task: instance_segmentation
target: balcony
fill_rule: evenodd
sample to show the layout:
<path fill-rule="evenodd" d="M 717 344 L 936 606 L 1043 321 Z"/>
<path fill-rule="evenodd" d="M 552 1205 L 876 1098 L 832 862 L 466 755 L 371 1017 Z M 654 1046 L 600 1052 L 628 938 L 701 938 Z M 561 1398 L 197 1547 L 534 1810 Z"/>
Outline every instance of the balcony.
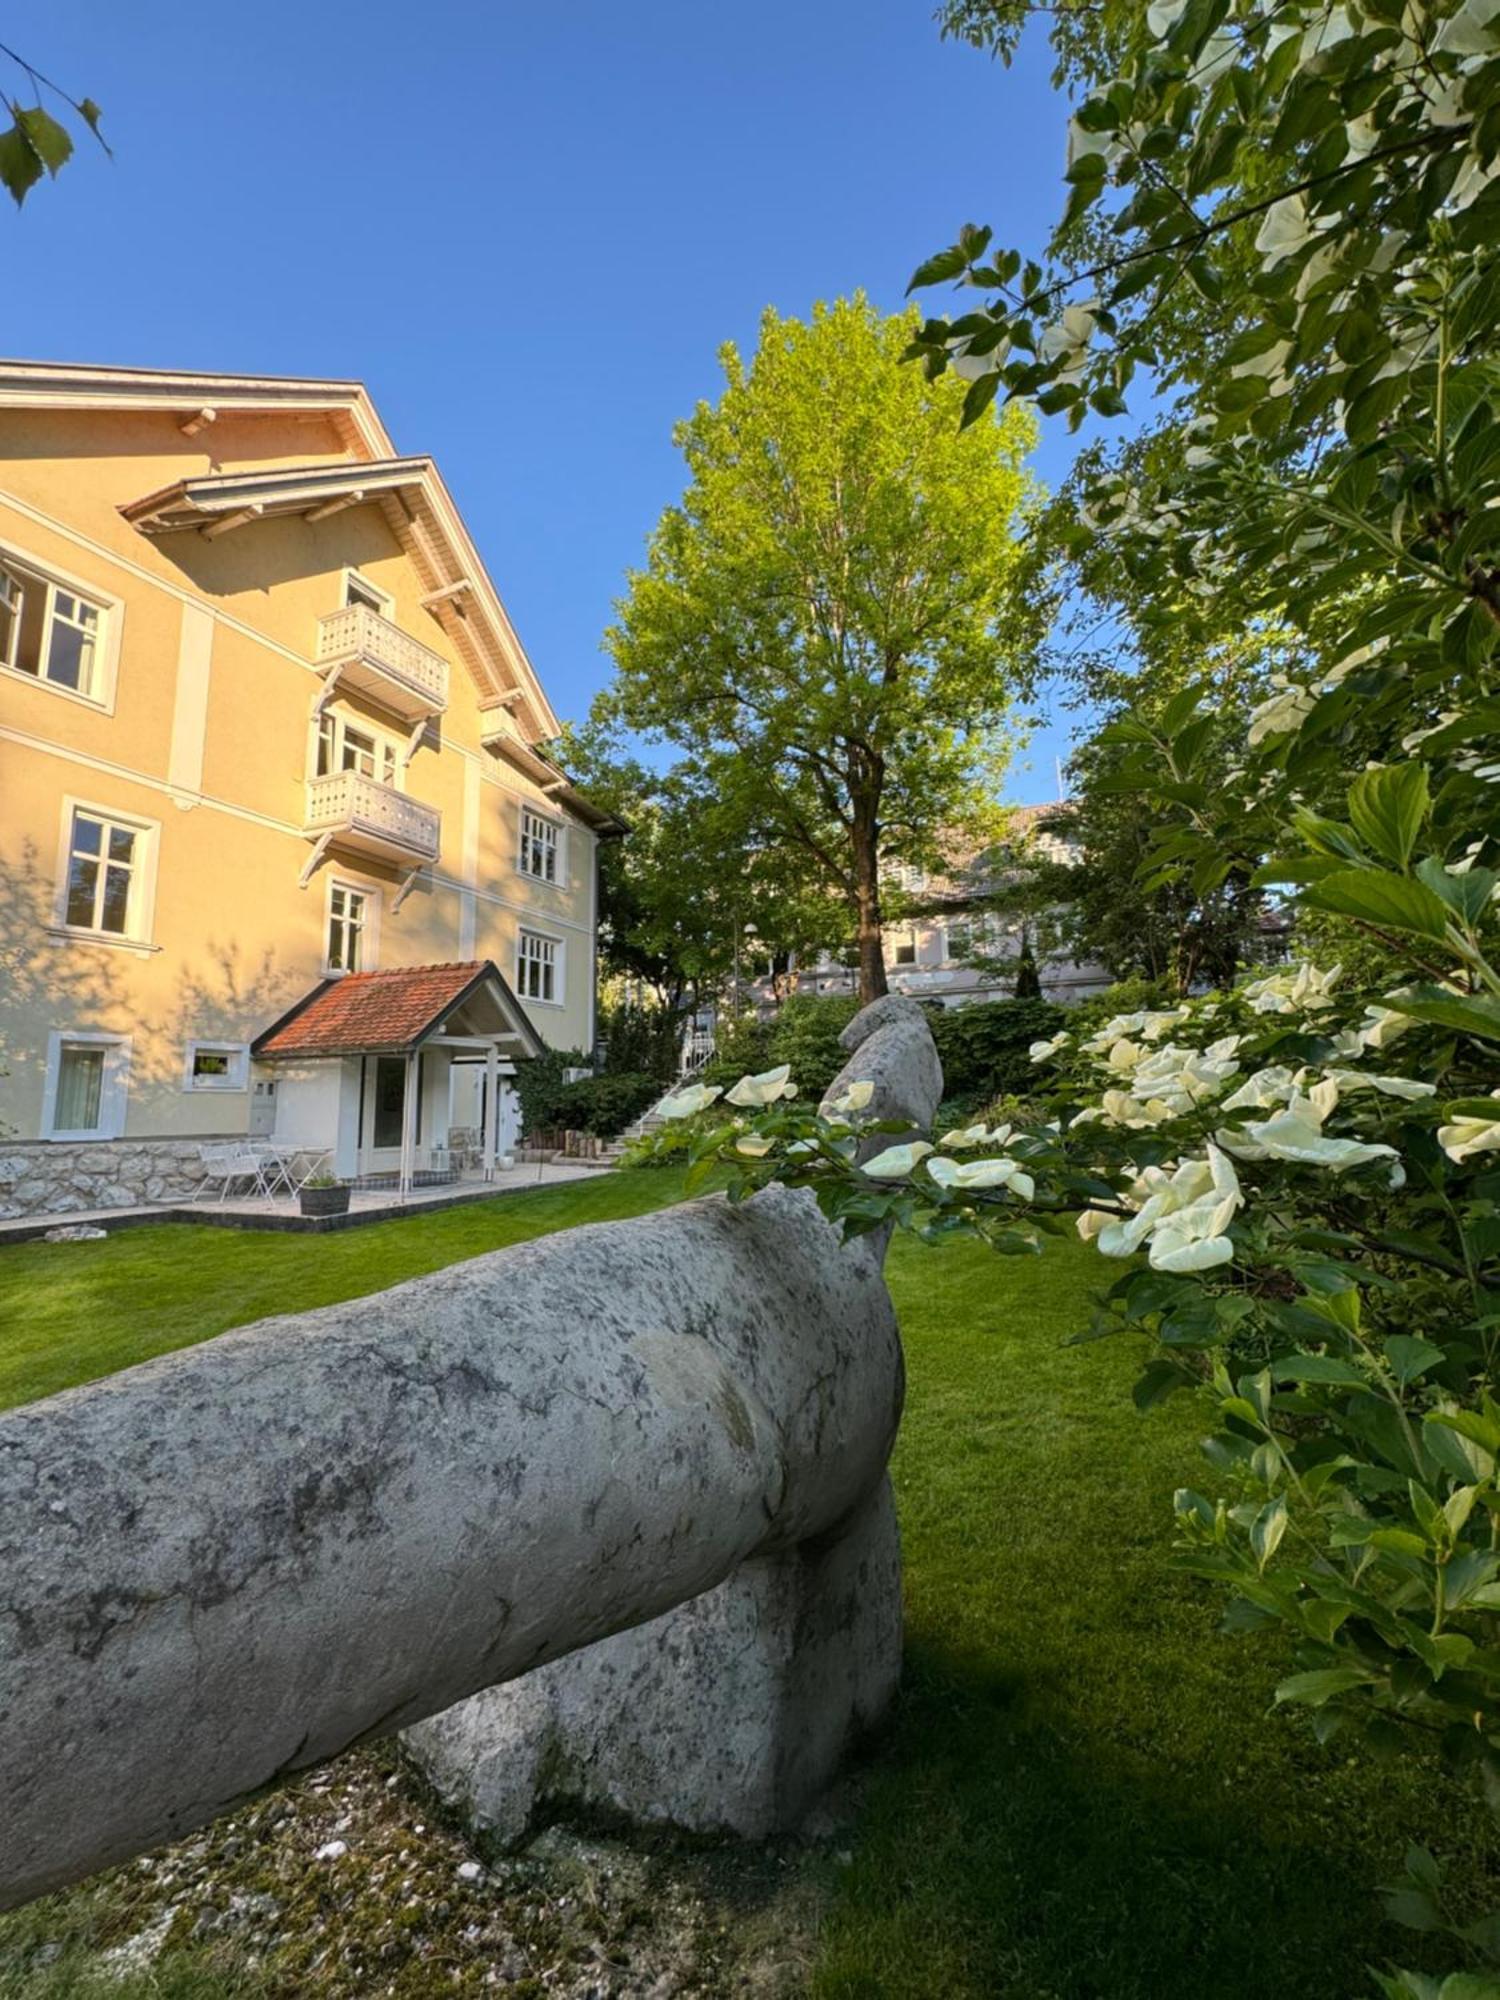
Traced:
<path fill-rule="evenodd" d="M 308 779 L 304 833 L 322 845 L 332 842 L 345 849 L 387 861 L 409 865 L 435 862 L 439 856 L 441 813 L 399 791 L 351 770 Z"/>
<path fill-rule="evenodd" d="M 325 674 L 336 674 L 341 689 L 361 694 L 411 723 L 443 713 L 448 703 L 449 662 L 365 605 L 356 604 L 319 618 L 316 663 Z"/>

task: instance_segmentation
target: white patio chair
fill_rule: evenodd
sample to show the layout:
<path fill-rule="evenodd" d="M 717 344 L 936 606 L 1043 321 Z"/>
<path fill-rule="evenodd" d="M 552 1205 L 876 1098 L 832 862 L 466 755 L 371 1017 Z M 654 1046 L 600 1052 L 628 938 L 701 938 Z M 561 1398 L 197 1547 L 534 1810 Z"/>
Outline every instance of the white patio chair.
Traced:
<path fill-rule="evenodd" d="M 217 1189 L 222 1197 L 234 1177 L 232 1165 L 237 1149 L 229 1144 L 203 1144 L 198 1148 L 204 1176 L 190 1198 L 194 1203 L 211 1190 Z"/>
<path fill-rule="evenodd" d="M 247 1179 L 251 1184 L 247 1198 L 269 1198 L 273 1189 L 267 1173 L 267 1162 L 264 1156 L 246 1146 L 231 1148 L 231 1157 L 221 1201 L 227 1200 L 230 1182 Z"/>

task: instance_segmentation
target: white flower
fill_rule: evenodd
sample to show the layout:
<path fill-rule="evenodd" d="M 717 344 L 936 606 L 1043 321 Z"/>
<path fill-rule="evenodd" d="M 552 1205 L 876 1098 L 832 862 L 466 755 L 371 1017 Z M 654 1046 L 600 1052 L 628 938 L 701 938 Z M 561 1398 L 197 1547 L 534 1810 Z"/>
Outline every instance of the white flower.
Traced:
<path fill-rule="evenodd" d="M 1325 1115 L 1315 1092 L 1312 1099 L 1296 1098 L 1285 1112 L 1269 1120 L 1249 1123 L 1241 1134 L 1216 1134 L 1217 1141 L 1244 1159 L 1279 1159 L 1295 1163 L 1326 1166 L 1337 1173 L 1378 1158 L 1397 1158 L 1396 1149 L 1388 1145 L 1327 1137 L 1319 1129 Z"/>
<path fill-rule="evenodd" d="M 1142 1103 L 1128 1092 L 1112 1090 L 1104 1092 L 1100 1105 L 1091 1112 L 1081 1113 L 1074 1123 L 1084 1122 L 1092 1116 L 1102 1118 L 1105 1122 L 1128 1129 L 1147 1130 L 1167 1121 L 1178 1114 L 1170 1104 L 1156 1097 Z"/>
<path fill-rule="evenodd" d="M 795 1086 L 789 1084 L 790 1065 L 784 1064 L 767 1072 L 752 1076 L 743 1076 L 728 1093 L 727 1102 L 741 1107 L 762 1108 L 781 1098 L 795 1096 Z"/>
<path fill-rule="evenodd" d="M 1457 1115 L 1453 1121 L 1438 1128 L 1437 1138 L 1444 1151 L 1456 1162 L 1460 1162 L 1479 1152 L 1500 1148 L 1500 1108 L 1494 1118 L 1468 1113 Z M 1500 1099 L 1500 1090 L 1490 1094 Z"/>
<path fill-rule="evenodd" d="M 1226 1110 L 1245 1109 L 1273 1109 L 1288 1102 L 1295 1089 L 1293 1072 L 1285 1066 L 1275 1065 L 1261 1069 L 1246 1079 L 1234 1093 L 1224 1099 L 1222 1108 Z"/>
<path fill-rule="evenodd" d="M 1283 198 L 1272 205 L 1265 215 L 1255 241 L 1255 247 L 1267 265 L 1274 265 L 1304 246 L 1314 235 L 1303 196 L 1298 194 Z"/>
<path fill-rule="evenodd" d="M 1132 1042 L 1127 1038 L 1122 1038 L 1109 1049 L 1106 1059 L 1110 1070 L 1128 1072 L 1138 1067 L 1147 1054 L 1146 1046 Z"/>
<path fill-rule="evenodd" d="M 1086 1242 L 1096 1239 L 1103 1229 L 1113 1218 L 1099 1210 L 1087 1209 L 1079 1213 L 1076 1219 L 1076 1229 L 1080 1238 Z"/>
<path fill-rule="evenodd" d="M 1401 1077 L 1378 1075 L 1369 1075 L 1349 1069 L 1329 1069 L 1326 1076 L 1343 1089 L 1370 1088 L 1380 1093 L 1411 1101 L 1432 1096 L 1437 1092 L 1434 1083 Z"/>
<path fill-rule="evenodd" d="M 1048 1059 L 1070 1043 L 1070 1036 L 1064 1032 L 1049 1040 L 1041 1040 L 1032 1043 L 1029 1048 L 1029 1059 L 1033 1062 L 1040 1062 Z"/>
<path fill-rule="evenodd" d="M 745 1134 L 736 1139 L 734 1149 L 737 1154 L 756 1158 L 763 1157 L 771 1151 L 772 1144 L 771 1140 L 752 1134 Z"/>
<path fill-rule="evenodd" d="M 1003 1158 L 960 1163 L 938 1156 L 929 1160 L 927 1170 L 930 1176 L 940 1187 L 970 1190 L 1001 1186 L 1008 1187 L 1020 1200 L 1029 1201 L 1034 1193 L 1034 1180 L 1014 1160 Z"/>
<path fill-rule="evenodd" d="M 1320 1012 L 1334 1005 L 1332 989 L 1342 974 L 1342 965 L 1325 972 L 1305 961 L 1290 973 L 1276 973 L 1250 983 L 1243 990 L 1243 997 L 1249 1000 L 1254 1012 L 1285 1014 L 1300 1011 L 1306 1013 Z"/>
<path fill-rule="evenodd" d="M 921 1160 L 934 1150 L 927 1141 L 914 1141 L 886 1149 L 864 1164 L 862 1171 L 871 1178 L 893 1180 L 904 1178 L 910 1174 Z"/>
<path fill-rule="evenodd" d="M 1186 10 L 1187 0 L 1153 0 L 1147 11 L 1147 30 L 1153 38 L 1164 39 L 1171 31 Z"/>
<path fill-rule="evenodd" d="M 1153 1269 L 1178 1274 L 1199 1271 L 1232 1262 L 1234 1245 L 1226 1235 L 1206 1236 L 1185 1234 L 1170 1220 L 1153 1235 L 1148 1260 Z"/>
<path fill-rule="evenodd" d="M 1369 1006 L 1358 1031 L 1361 1045 L 1366 1048 L 1384 1049 L 1416 1024 L 1411 1017 L 1394 1010 L 1377 1006 Z"/>
<path fill-rule="evenodd" d="M 1206 1159 L 1185 1162 L 1169 1173 L 1165 1168 L 1147 1168 L 1125 1198 L 1142 1204 L 1129 1220 L 1103 1219 L 1085 1228 L 1081 1217 L 1078 1233 L 1095 1239 L 1102 1255 L 1128 1257 L 1150 1238 L 1149 1262 L 1157 1269 L 1182 1271 L 1208 1268 L 1231 1260 L 1233 1249 L 1225 1231 L 1244 1198 L 1231 1162 L 1217 1146 L 1209 1145 Z"/>
<path fill-rule="evenodd" d="M 1250 733 L 1246 739 L 1252 750 L 1269 736 L 1288 736 L 1301 728 L 1312 712 L 1312 695 L 1307 689 L 1288 685 L 1250 712 Z"/>
<path fill-rule="evenodd" d="M 938 1141 L 939 1146 L 951 1150 L 967 1150 L 989 1142 L 989 1133 L 982 1122 L 966 1128 L 955 1128 L 943 1134 Z"/>
<path fill-rule="evenodd" d="M 873 1081 L 859 1081 L 848 1086 L 832 1104 L 829 1109 L 836 1115 L 856 1113 L 867 1108 L 873 1098 L 875 1087 Z"/>
<path fill-rule="evenodd" d="M 658 1107 L 658 1116 L 668 1121 L 689 1117 L 704 1109 L 718 1099 L 722 1093 L 721 1087 L 696 1084 L 687 1087 L 663 1100 Z"/>

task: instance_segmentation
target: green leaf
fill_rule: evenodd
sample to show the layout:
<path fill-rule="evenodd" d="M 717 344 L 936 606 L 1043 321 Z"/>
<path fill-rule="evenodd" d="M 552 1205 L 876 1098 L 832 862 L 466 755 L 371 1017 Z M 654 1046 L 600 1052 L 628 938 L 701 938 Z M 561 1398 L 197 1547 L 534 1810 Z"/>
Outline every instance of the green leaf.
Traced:
<path fill-rule="evenodd" d="M 1278 1495 L 1261 1510 L 1250 1528 L 1250 1542 L 1259 1570 L 1263 1572 L 1279 1546 L 1287 1527 L 1288 1514 L 1284 1496 Z"/>
<path fill-rule="evenodd" d="M 0 133 L 0 180 L 20 207 L 29 191 L 42 176 L 43 164 L 18 123 Z"/>
<path fill-rule="evenodd" d="M 1348 804 L 1352 825 L 1372 851 L 1401 868 L 1406 868 L 1431 808 L 1426 767 L 1419 763 L 1374 768 L 1363 773 L 1348 790 Z"/>
<path fill-rule="evenodd" d="M 1312 907 L 1361 920 L 1382 929 L 1410 933 L 1439 941 L 1445 940 L 1449 918 L 1443 902 L 1421 882 L 1373 870 L 1348 869 L 1333 872 L 1305 890 L 1301 899 Z"/>
<path fill-rule="evenodd" d="M 1312 1706 L 1320 1706 L 1333 1697 L 1369 1683 L 1371 1676 L 1363 1669 L 1350 1666 L 1342 1666 L 1298 1673 L 1281 1682 L 1275 1690 L 1274 1698 L 1277 1703 L 1296 1702 Z"/>
<path fill-rule="evenodd" d="M 1477 927 L 1489 908 L 1500 879 L 1492 870 L 1476 867 L 1459 874 L 1451 873 L 1437 858 L 1429 857 L 1417 864 L 1416 875 L 1450 908 L 1454 910 L 1472 927 Z"/>
<path fill-rule="evenodd" d="M 1297 1354 L 1273 1363 L 1273 1372 L 1279 1380 L 1316 1383 L 1364 1388 L 1369 1385 L 1367 1376 L 1352 1362 L 1328 1355 Z"/>
<path fill-rule="evenodd" d="M 1132 1388 L 1132 1398 L 1137 1408 L 1144 1413 L 1154 1407 L 1174 1391 L 1194 1386 L 1196 1378 L 1169 1359 L 1161 1358 L 1149 1362 Z"/>
<path fill-rule="evenodd" d="M 1407 1335 L 1392 1335 L 1386 1339 L 1384 1351 L 1393 1368 L 1399 1382 L 1403 1387 L 1446 1359 L 1444 1350 L 1421 1338 Z"/>
<path fill-rule="evenodd" d="M 64 127 L 39 105 L 30 107 L 14 105 L 13 110 L 16 122 L 30 145 L 49 173 L 54 177 L 73 152 L 73 140 Z"/>
<path fill-rule="evenodd" d="M 978 377 L 970 384 L 964 399 L 960 428 L 967 428 L 979 418 L 994 400 L 1002 380 L 999 372 L 992 372 Z"/>
<path fill-rule="evenodd" d="M 1437 985 L 1421 985 L 1387 996 L 1386 1004 L 1418 1020 L 1456 1029 L 1492 1041 L 1500 1041 L 1500 1003 L 1483 997 L 1459 995 Z"/>
<path fill-rule="evenodd" d="M 918 267 L 905 290 L 908 296 L 917 289 L 937 284 L 961 275 L 969 264 L 969 255 L 961 244 L 956 244 L 936 254 Z"/>

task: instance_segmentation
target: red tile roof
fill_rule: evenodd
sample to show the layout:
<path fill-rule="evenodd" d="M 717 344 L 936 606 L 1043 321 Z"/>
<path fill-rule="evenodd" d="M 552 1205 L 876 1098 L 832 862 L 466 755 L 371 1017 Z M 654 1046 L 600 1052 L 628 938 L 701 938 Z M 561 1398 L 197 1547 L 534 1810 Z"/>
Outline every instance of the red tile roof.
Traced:
<path fill-rule="evenodd" d="M 476 961 L 347 974 L 328 979 L 262 1035 L 252 1046 L 255 1057 L 332 1056 L 408 1050 L 436 1025 L 461 996 L 486 974 L 505 986 L 492 962 Z"/>

